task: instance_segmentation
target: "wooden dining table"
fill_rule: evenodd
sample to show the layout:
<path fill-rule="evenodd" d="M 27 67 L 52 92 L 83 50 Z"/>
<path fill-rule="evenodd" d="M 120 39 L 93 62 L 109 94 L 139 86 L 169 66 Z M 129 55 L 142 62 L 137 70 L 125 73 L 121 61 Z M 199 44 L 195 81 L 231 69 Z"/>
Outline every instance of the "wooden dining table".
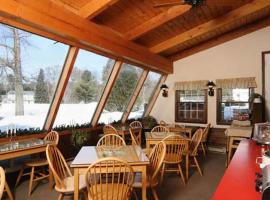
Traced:
<path fill-rule="evenodd" d="M 0 161 L 3 160 L 7 160 L 15 158 L 29 155 L 39 153 L 45 152 L 46 150 L 47 145 L 51 143 L 51 142 L 43 140 L 44 139 L 31 138 L 33 139 L 29 139 L 14 141 L 12 141 L 5 143 L 0 144 Z M 53 188 L 53 176 L 51 171 L 49 168 L 49 184 L 50 188 Z"/>
<path fill-rule="evenodd" d="M 167 124 L 166 126 L 169 130 L 170 132 L 179 133 L 183 133 L 188 134 L 188 137 L 191 138 L 192 136 L 193 128 L 185 127 L 177 126 L 174 124 Z"/>
<path fill-rule="evenodd" d="M 93 163 L 99 159 L 109 157 L 114 157 L 122 159 L 126 161 L 132 167 L 134 172 L 139 172 L 142 176 L 142 200 L 146 200 L 147 184 L 147 167 L 150 163 L 148 158 L 143 151 L 140 146 L 126 145 L 128 146 L 123 146 L 119 148 L 114 149 L 98 147 L 94 146 L 86 146 L 81 148 L 81 149 L 71 164 L 70 167 L 74 169 L 74 200 L 79 200 L 79 183 L 80 175 L 85 174 L 88 167 Z"/>
<path fill-rule="evenodd" d="M 166 137 L 172 135 L 176 135 L 174 136 L 180 135 L 184 139 L 190 141 L 192 140 L 183 133 L 175 132 L 147 132 L 145 133 L 146 143 L 146 149 L 147 155 L 150 155 L 151 149 L 151 147 L 155 146 L 155 145 L 161 141 Z M 186 164 L 186 177 L 188 180 L 189 172 L 189 154 L 188 152 L 183 156 L 185 156 Z"/>

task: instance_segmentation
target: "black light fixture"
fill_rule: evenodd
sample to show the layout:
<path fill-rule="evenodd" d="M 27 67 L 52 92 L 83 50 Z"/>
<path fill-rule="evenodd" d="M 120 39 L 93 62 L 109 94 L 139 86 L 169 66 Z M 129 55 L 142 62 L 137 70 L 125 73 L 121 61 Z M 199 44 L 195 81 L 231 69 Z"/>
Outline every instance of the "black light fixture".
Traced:
<path fill-rule="evenodd" d="M 169 89 L 167 85 L 166 84 L 162 84 L 160 88 L 162 91 L 162 96 L 164 97 L 168 97 L 168 89 Z"/>
<path fill-rule="evenodd" d="M 209 82 L 205 85 L 208 87 L 208 95 L 210 96 L 214 96 L 214 87 L 217 85 L 212 81 L 207 81 Z"/>

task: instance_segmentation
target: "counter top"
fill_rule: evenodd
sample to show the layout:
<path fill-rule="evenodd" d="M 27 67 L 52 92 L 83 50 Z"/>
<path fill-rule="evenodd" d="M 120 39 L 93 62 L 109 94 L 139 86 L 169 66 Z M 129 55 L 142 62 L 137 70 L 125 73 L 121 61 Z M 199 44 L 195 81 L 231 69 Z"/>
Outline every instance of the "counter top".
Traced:
<path fill-rule="evenodd" d="M 259 167 L 255 162 L 257 157 L 261 156 L 261 147 L 257 145 L 253 140 L 243 139 L 239 145 L 233 157 L 233 158 L 228 167 L 218 186 L 216 191 L 213 196 L 212 200 L 257 200 L 261 199 L 261 193 L 255 191 L 255 173 L 263 171 Z"/>

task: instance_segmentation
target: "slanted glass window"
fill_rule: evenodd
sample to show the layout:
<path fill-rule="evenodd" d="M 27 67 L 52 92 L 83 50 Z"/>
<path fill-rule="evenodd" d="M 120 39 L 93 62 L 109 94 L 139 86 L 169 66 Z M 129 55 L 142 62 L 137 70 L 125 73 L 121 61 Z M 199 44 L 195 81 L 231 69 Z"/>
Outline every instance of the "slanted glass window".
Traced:
<path fill-rule="evenodd" d="M 207 97 L 206 90 L 177 90 L 176 93 L 176 100 L 175 117 L 177 122 L 200 123 L 206 123 L 207 121 Z"/>
<path fill-rule="evenodd" d="M 99 120 L 99 123 L 104 123 L 108 124 L 112 122 L 120 120 L 125 110 L 126 109 L 131 97 L 132 96 L 137 85 L 137 83 L 143 71 L 142 69 L 128 64 L 123 64 L 120 70 L 119 74 L 110 94 L 104 109 Z"/>
<path fill-rule="evenodd" d="M 142 117 L 149 102 L 152 97 L 154 92 L 156 89 L 161 77 L 161 75 L 157 73 L 153 72 L 149 72 L 149 73 L 140 92 L 136 101 L 128 118 L 129 119 L 137 119 Z"/>
<path fill-rule="evenodd" d="M 61 43 L 38 36 L 6 25 L 0 24 L 0 130 L 5 132 L 7 128 L 12 129 L 16 128 L 19 129 L 38 128 L 42 129 L 52 100 L 54 95 L 55 91 L 62 68 L 64 62 L 68 51 L 68 46 Z"/>
<path fill-rule="evenodd" d="M 77 57 L 75 64 L 62 101 L 54 124 L 54 128 L 56 126 L 80 124 L 90 123 L 98 103 L 108 79 L 115 61 L 110 59 L 84 50 L 80 50 Z"/>
<path fill-rule="evenodd" d="M 252 90 L 253 89 L 218 89 L 217 104 L 217 123 L 220 124 L 231 124 L 232 120 L 239 119 L 244 120 L 244 119 L 248 120 L 249 119 L 249 115 L 250 105 L 249 100 Z"/>

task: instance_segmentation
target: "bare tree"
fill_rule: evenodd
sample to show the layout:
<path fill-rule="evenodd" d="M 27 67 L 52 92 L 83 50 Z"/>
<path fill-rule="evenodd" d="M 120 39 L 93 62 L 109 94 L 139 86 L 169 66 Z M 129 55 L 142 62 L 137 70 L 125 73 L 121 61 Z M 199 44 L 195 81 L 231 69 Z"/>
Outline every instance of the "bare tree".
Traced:
<path fill-rule="evenodd" d="M 14 77 L 15 99 L 15 115 L 24 115 L 24 111 L 23 90 L 23 78 L 21 66 L 22 61 L 21 54 L 21 49 L 22 45 L 29 45 L 29 43 L 27 39 L 30 35 L 26 33 L 15 28 L 3 25 L 1 25 L 0 28 L 1 31 L 0 36 L 0 66 L 1 72 L 4 72 L 7 76 L 12 72 Z"/>

